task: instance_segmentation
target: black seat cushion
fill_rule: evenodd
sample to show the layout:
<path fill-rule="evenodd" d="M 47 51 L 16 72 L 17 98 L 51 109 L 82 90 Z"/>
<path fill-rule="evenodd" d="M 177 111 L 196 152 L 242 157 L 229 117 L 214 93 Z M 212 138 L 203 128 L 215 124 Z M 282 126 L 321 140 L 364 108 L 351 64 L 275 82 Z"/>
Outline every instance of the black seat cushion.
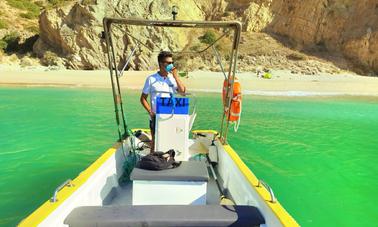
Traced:
<path fill-rule="evenodd" d="M 176 168 L 156 171 L 154 170 L 147 170 L 138 168 L 134 168 L 130 176 L 130 180 L 139 180 L 162 181 L 208 181 L 209 176 L 207 168 L 206 163 L 198 161 L 186 161 L 182 162 L 180 166 Z"/>
<path fill-rule="evenodd" d="M 206 205 L 145 205 L 133 206 L 128 206 L 108 207 L 92 206 L 75 208 L 65 219 L 63 223 L 73 227 L 78 226 L 82 227 L 91 226 L 103 227 L 134 226 L 258 226 L 265 223 L 264 217 L 256 207 L 250 206 L 236 206 Z"/>

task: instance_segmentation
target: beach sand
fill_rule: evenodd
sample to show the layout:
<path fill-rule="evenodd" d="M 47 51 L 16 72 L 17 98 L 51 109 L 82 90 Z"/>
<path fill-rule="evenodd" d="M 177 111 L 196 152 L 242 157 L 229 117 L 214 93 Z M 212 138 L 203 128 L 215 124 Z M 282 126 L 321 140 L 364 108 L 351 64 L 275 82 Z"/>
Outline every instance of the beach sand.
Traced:
<path fill-rule="evenodd" d="M 378 96 L 378 78 L 374 77 L 367 77 L 355 75 L 349 73 L 334 75 L 327 74 L 315 75 L 305 75 L 291 74 L 290 71 L 282 70 L 278 71 L 272 71 L 272 79 L 268 79 L 258 78 L 255 73 L 241 73 L 237 75 L 241 83 L 242 89 L 244 94 L 266 95 L 273 96 L 315 96 L 319 95 L 323 96 L 342 95 L 371 96 Z M 89 71 L 79 70 L 50 70 L 41 67 L 32 69 L 0 69 L 0 86 L 6 87 L 15 86 L 24 86 L 31 87 L 35 86 L 52 87 L 78 87 L 101 88 L 110 88 L 111 84 L 108 70 Z M 188 73 L 188 77 L 182 77 L 182 80 L 187 87 L 188 91 L 221 92 L 224 78 L 222 72 L 208 72 L 197 71 Z M 121 88 L 136 89 L 141 90 L 146 77 L 155 72 L 139 71 L 128 71 L 120 78 Z"/>

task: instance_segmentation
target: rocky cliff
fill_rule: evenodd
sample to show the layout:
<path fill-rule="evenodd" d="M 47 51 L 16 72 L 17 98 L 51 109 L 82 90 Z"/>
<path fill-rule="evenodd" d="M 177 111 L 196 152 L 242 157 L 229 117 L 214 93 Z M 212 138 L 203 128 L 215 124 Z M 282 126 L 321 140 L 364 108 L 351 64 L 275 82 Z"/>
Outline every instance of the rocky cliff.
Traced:
<path fill-rule="evenodd" d="M 109 0 L 107 1 L 90 1 L 85 4 L 75 3 L 67 6 L 45 11 L 40 16 L 39 22 L 40 28 L 40 37 L 34 46 L 34 50 L 39 57 L 43 57 L 47 51 L 53 51 L 64 60 L 64 63 L 67 67 L 75 69 L 92 69 L 105 68 L 107 64 L 107 58 L 105 54 L 105 40 L 99 38 L 103 29 L 101 20 L 105 17 L 126 17 L 150 19 L 170 19 L 170 14 L 171 6 L 165 1 L 160 0 L 152 1 L 113 1 Z M 154 28 L 148 27 L 140 28 L 131 26 L 127 27 L 123 26 L 116 26 L 113 33 L 114 43 L 117 50 L 117 60 L 122 63 L 126 61 L 127 55 L 136 45 L 135 37 L 145 45 L 153 49 L 179 49 L 184 47 L 187 42 L 187 35 L 183 32 L 176 32 L 168 28 Z M 129 65 L 134 69 L 147 69 L 151 68 L 149 60 L 157 54 L 141 50 L 136 52 L 136 56 Z M 182 10 L 188 9 L 181 19 L 191 20 L 204 17 L 202 11 L 192 2 L 188 4 L 183 1 L 176 1 L 176 4 L 183 5 Z M 172 40 L 178 40 L 178 42 L 172 42 Z"/>
<path fill-rule="evenodd" d="M 47 51 L 52 51 L 62 58 L 65 65 L 70 68 L 96 69 L 105 67 L 107 63 L 104 42 L 98 37 L 102 30 L 102 18 L 106 16 L 119 17 L 132 17 L 150 19 L 170 19 L 171 5 L 179 5 L 179 20 L 229 20 L 234 19 L 242 21 L 246 34 L 263 31 L 288 41 L 286 44 L 301 51 L 322 51 L 323 57 L 327 58 L 327 54 L 337 54 L 350 59 L 361 68 L 378 73 L 378 2 L 374 0 L 355 1 L 351 0 L 217 0 L 210 1 L 202 0 L 177 0 L 173 1 L 161 0 L 138 1 L 134 0 L 125 1 L 115 0 L 87 0 L 62 7 L 45 11 L 39 17 L 40 37 L 34 47 L 34 51 L 42 58 Z M 155 49 L 179 49 L 191 42 L 191 35 L 184 31 L 174 31 L 169 29 L 147 28 L 140 30 L 130 27 L 116 29 L 113 36 L 119 40 L 115 45 L 120 50 L 116 57 L 123 63 L 131 49 L 135 46 L 135 42 L 126 33 L 132 34 L 148 46 Z M 149 62 L 157 56 L 147 51 L 138 51 L 130 66 L 134 69 L 147 69 L 151 67 Z"/>
<path fill-rule="evenodd" d="M 277 0 L 272 2 L 271 7 L 271 11 L 274 16 L 266 29 L 275 33 L 289 37 L 298 49 L 316 47 L 325 48 L 329 51 L 334 52 L 340 52 L 345 56 L 353 60 L 356 64 L 361 65 L 366 68 L 372 68 L 377 74 L 378 70 L 378 0 L 362 0 L 358 1 L 350 0 Z"/>

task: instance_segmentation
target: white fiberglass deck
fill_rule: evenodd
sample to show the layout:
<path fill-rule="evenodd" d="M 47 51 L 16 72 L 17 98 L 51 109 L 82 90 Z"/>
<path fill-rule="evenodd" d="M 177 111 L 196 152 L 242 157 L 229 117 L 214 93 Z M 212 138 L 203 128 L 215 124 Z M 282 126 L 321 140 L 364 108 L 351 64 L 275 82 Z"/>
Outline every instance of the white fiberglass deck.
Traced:
<path fill-rule="evenodd" d="M 112 188 L 108 194 L 105 198 L 102 205 L 110 206 L 114 206 L 133 205 L 133 180 L 128 182 L 122 182 L 117 186 Z M 206 191 L 206 200 L 205 204 L 219 204 L 219 199 L 221 195 L 219 190 L 214 179 L 214 177 L 208 163 L 204 158 L 204 156 L 199 160 L 191 160 L 190 162 L 198 162 L 197 165 L 201 163 L 201 166 L 206 166 L 206 172 L 208 172 L 209 179 L 207 180 Z M 201 148 L 201 146 L 195 145 L 195 140 L 190 140 L 191 147 L 190 152 L 192 154 L 198 154 L 199 152 L 195 148 L 203 149 L 203 144 Z M 149 153 L 149 148 L 139 152 L 143 155 Z M 223 182 L 220 176 L 217 173 L 217 180 L 222 184 Z M 149 171 L 151 175 L 156 173 L 159 174 L 162 172 Z M 214 168 L 214 171 L 217 172 L 216 168 Z M 169 171 L 176 171 L 173 169 Z M 189 169 L 185 171 L 190 171 Z M 153 201 L 150 202 L 153 204 Z"/>
<path fill-rule="evenodd" d="M 254 223 L 258 225 L 265 223 L 265 226 L 283 226 L 281 219 L 273 212 L 267 199 L 258 194 L 258 190 L 265 189 L 256 187 L 250 182 L 255 180 L 240 162 L 235 152 L 228 146 L 224 146 L 217 140 L 215 144 L 220 159 L 214 169 L 222 190 L 236 205 L 226 206 L 220 204 L 220 191 L 205 159 L 195 154 L 208 152 L 209 145 L 214 137 L 212 133 L 205 133 L 205 137 L 198 137 L 191 140 L 190 151 L 191 156 L 197 156 L 189 162 L 201 162 L 206 165 L 209 177 L 206 187 L 206 202 L 202 205 L 174 205 L 133 205 L 133 191 L 132 182 L 121 184 L 119 180 L 122 176 L 124 169 L 125 158 L 131 147 L 131 143 L 129 139 L 122 143 L 123 149 L 118 145 L 108 150 L 94 163 L 72 181 L 73 186 L 61 190 L 68 196 L 64 198 L 62 193 L 58 193 L 58 206 L 48 208 L 52 210 L 42 219 L 35 219 L 43 216 L 41 212 L 45 210 L 45 206 L 52 206 L 56 205 L 48 201 L 43 206 L 22 222 L 21 226 L 99 226 L 139 226 L 147 220 L 151 222 L 150 226 L 165 226 L 192 225 L 201 226 L 211 224 L 219 226 L 227 226 L 235 222 L 242 223 Z M 169 214 L 174 213 L 178 217 L 174 220 L 169 216 L 160 217 L 154 216 L 157 208 Z M 146 216 L 137 215 L 135 216 L 125 215 L 125 211 L 137 214 L 145 214 Z M 217 221 L 222 220 L 223 215 L 228 218 L 219 225 Z M 196 218 L 187 219 L 188 215 L 182 215 L 186 212 Z M 156 222 L 157 218 L 164 219 L 164 223 Z"/>

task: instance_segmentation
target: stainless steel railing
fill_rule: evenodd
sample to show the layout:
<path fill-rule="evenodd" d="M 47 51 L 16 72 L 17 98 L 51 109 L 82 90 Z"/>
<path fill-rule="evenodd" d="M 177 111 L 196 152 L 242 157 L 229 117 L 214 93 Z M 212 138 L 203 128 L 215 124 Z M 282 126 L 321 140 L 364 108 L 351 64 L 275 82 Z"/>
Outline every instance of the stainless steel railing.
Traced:
<path fill-rule="evenodd" d="M 274 194 L 272 189 L 267 183 L 262 180 L 259 180 L 257 187 L 261 187 L 261 185 L 265 187 L 268 191 L 270 194 L 270 198 L 271 196 L 270 202 L 275 203 L 277 200 Z"/>
<path fill-rule="evenodd" d="M 72 182 L 71 184 L 72 180 L 70 179 L 67 180 L 62 184 L 57 187 L 54 192 L 53 197 L 51 197 L 50 202 L 54 203 L 55 202 L 57 201 L 57 195 L 60 190 L 67 185 L 69 187 L 73 186 Z"/>

